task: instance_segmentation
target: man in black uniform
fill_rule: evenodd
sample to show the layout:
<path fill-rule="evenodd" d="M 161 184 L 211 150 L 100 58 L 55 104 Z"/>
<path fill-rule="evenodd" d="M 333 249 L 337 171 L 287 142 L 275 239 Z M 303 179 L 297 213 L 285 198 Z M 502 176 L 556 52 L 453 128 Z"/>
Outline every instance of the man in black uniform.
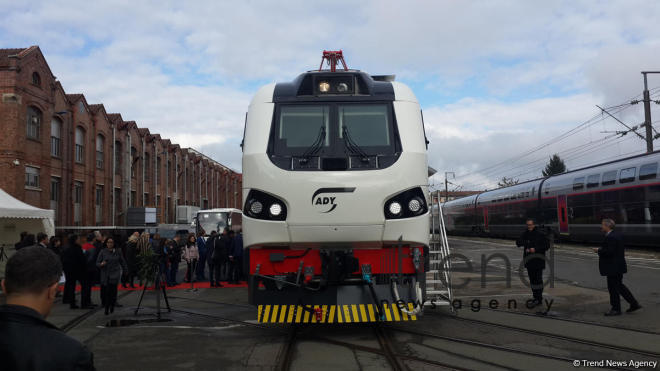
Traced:
<path fill-rule="evenodd" d="M 523 258 L 526 269 L 527 268 L 530 285 L 533 295 L 533 305 L 537 306 L 542 304 L 543 282 L 543 271 L 545 267 L 545 253 L 549 246 L 549 242 L 546 235 L 536 227 L 533 219 L 526 219 L 526 229 L 516 242 L 516 246 L 524 248 Z"/>
<path fill-rule="evenodd" d="M 611 310 L 604 315 L 606 316 L 615 316 L 621 314 L 620 295 L 630 304 L 630 308 L 626 312 L 633 312 L 641 308 L 640 305 L 622 281 L 623 275 L 627 270 L 623 240 L 621 234 L 614 231 L 615 223 L 612 219 L 602 219 L 601 229 L 605 234 L 605 238 L 600 248 L 593 248 L 599 254 L 599 269 L 601 276 L 607 276 L 607 285 L 610 297 Z"/>
<path fill-rule="evenodd" d="M 93 354 L 79 342 L 65 334 L 58 328 L 45 320 L 53 306 L 62 270 L 60 260 L 51 250 L 35 247 L 25 247 L 16 252 L 7 262 L 5 277 L 1 283 L 3 292 L 6 293 L 6 305 L 0 306 L 0 367 L 3 371 L 62 370 L 94 370 Z"/>

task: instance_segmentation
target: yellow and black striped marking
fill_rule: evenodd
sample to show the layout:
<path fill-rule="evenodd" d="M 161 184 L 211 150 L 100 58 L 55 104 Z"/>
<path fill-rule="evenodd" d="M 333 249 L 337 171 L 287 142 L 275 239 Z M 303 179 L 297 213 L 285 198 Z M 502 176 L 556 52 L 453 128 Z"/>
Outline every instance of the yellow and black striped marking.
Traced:
<path fill-rule="evenodd" d="M 378 321 L 378 316 L 377 307 L 372 304 L 351 304 L 349 305 L 308 305 L 304 306 L 296 305 L 258 305 L 258 321 L 262 323 L 350 323 L 373 322 Z M 393 304 L 383 304 L 384 317 L 382 321 L 413 321 L 417 319 L 415 315 L 409 315 L 399 309 L 397 305 Z M 409 312 L 412 312 L 414 305 L 408 302 L 407 307 Z"/>

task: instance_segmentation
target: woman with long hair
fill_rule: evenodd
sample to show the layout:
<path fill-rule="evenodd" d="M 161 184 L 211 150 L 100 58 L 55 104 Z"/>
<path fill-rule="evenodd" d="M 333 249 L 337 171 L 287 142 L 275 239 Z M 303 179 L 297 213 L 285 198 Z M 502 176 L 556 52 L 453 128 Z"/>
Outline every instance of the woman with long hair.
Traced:
<path fill-rule="evenodd" d="M 99 254 L 96 263 L 100 270 L 100 277 L 102 301 L 105 307 L 105 314 L 113 313 L 116 302 L 117 296 L 117 286 L 120 280 L 122 269 L 127 272 L 127 265 L 119 249 L 115 248 L 115 243 L 113 238 L 109 236 L 104 243 L 104 247 Z"/>
<path fill-rule="evenodd" d="M 187 264 L 187 268 L 185 282 L 190 282 L 193 278 L 194 272 L 196 268 L 199 257 L 198 246 L 197 248 L 195 234 L 191 233 L 188 236 L 185 247 L 183 253 L 183 257 Z"/>

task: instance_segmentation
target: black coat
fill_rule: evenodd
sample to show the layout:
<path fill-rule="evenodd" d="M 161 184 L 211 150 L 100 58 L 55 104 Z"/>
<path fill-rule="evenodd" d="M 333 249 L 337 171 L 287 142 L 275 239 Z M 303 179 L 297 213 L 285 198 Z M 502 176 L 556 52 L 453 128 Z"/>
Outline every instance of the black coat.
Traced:
<path fill-rule="evenodd" d="M 230 252 L 231 246 L 231 239 L 226 235 L 221 235 L 213 240 L 213 247 L 207 246 L 207 247 L 211 252 L 211 257 L 214 263 L 223 263 L 228 261 L 228 257 Z"/>
<path fill-rule="evenodd" d="M 622 274 L 627 272 L 627 267 L 625 259 L 624 245 L 622 235 L 612 230 L 605 238 L 601 246 L 598 250 L 599 258 L 599 269 L 601 276 L 608 276 Z"/>
<path fill-rule="evenodd" d="M 61 256 L 62 263 L 64 272 L 74 275 L 76 277 L 81 278 L 85 272 L 86 262 L 86 258 L 83 251 L 81 246 L 77 244 L 74 244 L 67 247 L 62 251 Z"/>
<path fill-rule="evenodd" d="M 93 355 L 85 346 L 73 338 L 65 334 L 55 326 L 48 322 L 36 311 L 27 307 L 15 305 L 2 305 L 0 309 L 0 367 L 3 371 L 60 370 L 94 370 Z"/>
<path fill-rule="evenodd" d="M 536 227 L 531 231 L 525 230 L 517 240 L 516 245 L 524 248 L 523 259 L 529 258 L 525 263 L 525 267 L 531 270 L 545 269 L 545 253 L 549 247 L 549 242 L 547 236 Z M 526 251 L 531 248 L 535 248 L 535 252 L 533 253 Z M 542 256 L 529 256 L 539 254 Z"/>

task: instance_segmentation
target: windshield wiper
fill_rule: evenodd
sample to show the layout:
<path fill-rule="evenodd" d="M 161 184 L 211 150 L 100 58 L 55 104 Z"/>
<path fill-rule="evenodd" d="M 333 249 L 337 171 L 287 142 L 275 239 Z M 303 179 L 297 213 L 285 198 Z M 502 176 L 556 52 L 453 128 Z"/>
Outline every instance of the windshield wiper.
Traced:
<path fill-rule="evenodd" d="M 344 143 L 347 149 L 352 152 L 360 156 L 362 162 L 369 162 L 368 154 L 354 141 L 350 135 L 347 127 L 345 126 L 343 129 Z"/>
<path fill-rule="evenodd" d="M 320 129 L 319 134 L 314 142 L 307 148 L 303 154 L 301 160 L 300 158 L 300 163 L 307 163 L 311 157 L 319 151 L 322 147 L 326 135 L 325 126 L 321 126 Z"/>

